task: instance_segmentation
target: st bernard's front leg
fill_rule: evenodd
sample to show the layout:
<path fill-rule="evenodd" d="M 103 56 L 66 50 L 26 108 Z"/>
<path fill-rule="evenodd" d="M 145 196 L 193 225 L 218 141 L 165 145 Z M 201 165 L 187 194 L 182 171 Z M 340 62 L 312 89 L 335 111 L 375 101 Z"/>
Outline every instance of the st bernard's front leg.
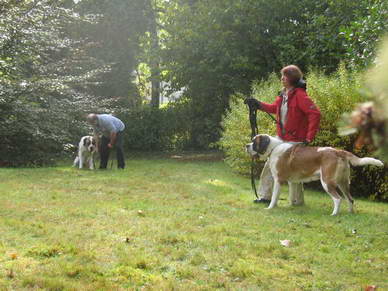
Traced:
<path fill-rule="evenodd" d="M 79 157 L 77 156 L 74 161 L 73 163 L 73 167 L 78 167 L 79 159 Z"/>
<path fill-rule="evenodd" d="M 279 198 L 280 190 L 280 184 L 278 180 L 276 179 L 274 179 L 274 182 L 272 196 L 270 204 L 267 209 L 271 209 L 277 206 L 277 202 Z"/>
<path fill-rule="evenodd" d="M 92 170 L 94 169 L 93 158 L 93 153 L 92 153 L 89 158 L 89 169 Z"/>
<path fill-rule="evenodd" d="M 83 167 L 84 162 L 84 158 L 82 152 L 83 151 L 79 151 L 79 169 L 82 169 Z"/>

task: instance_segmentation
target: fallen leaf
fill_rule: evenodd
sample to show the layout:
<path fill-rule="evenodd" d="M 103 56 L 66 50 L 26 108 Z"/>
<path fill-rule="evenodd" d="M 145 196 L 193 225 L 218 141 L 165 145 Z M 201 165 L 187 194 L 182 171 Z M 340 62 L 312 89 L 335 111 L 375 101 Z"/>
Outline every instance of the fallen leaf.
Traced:
<path fill-rule="evenodd" d="M 370 285 L 366 287 L 365 290 L 366 291 L 372 291 L 377 290 L 377 286 L 375 285 Z"/>
<path fill-rule="evenodd" d="M 18 256 L 17 253 L 11 253 L 10 256 L 11 259 L 13 260 L 17 259 Z"/>
<path fill-rule="evenodd" d="M 13 269 L 11 269 L 7 271 L 7 275 L 6 276 L 11 279 L 14 278 L 14 274 Z"/>
<path fill-rule="evenodd" d="M 281 245 L 285 246 L 286 247 L 290 247 L 291 243 L 291 241 L 289 240 L 279 240 Z"/>

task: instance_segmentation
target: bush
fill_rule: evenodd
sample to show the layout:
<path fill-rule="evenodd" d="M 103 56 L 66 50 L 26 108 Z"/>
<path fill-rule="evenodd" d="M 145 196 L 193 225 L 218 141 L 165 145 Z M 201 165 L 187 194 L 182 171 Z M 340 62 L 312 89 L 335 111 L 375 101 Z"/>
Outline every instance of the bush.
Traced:
<path fill-rule="evenodd" d="M 188 108 L 185 104 L 179 103 L 174 103 L 162 108 L 156 108 L 149 106 L 143 106 L 135 108 L 123 110 L 116 113 L 117 117 L 121 119 L 126 125 L 125 136 L 125 147 L 131 150 L 152 151 L 150 150 L 167 151 L 185 149 L 189 147 L 190 137 L 190 118 L 188 112 Z"/>
<path fill-rule="evenodd" d="M 337 133 L 337 125 L 344 112 L 350 112 L 356 103 L 363 102 L 366 98 L 361 92 L 363 82 L 362 75 L 348 72 L 343 66 L 337 72 L 329 76 L 316 71 L 310 72 L 307 77 L 309 95 L 320 108 L 322 115 L 320 130 L 312 144 L 314 146 L 330 146 L 347 150 L 353 152 L 359 156 L 373 155 L 365 150 L 357 151 L 353 150 L 354 136 L 339 137 Z M 250 159 L 245 152 L 245 145 L 250 139 L 250 127 L 247 106 L 243 104 L 243 97 L 239 95 L 234 95 L 231 100 L 230 109 L 224 117 L 222 124 L 223 128 L 223 134 L 219 144 L 226 153 L 226 163 L 239 172 L 247 175 L 250 170 Z M 363 196 L 375 199 L 388 200 L 387 187 L 388 189 L 387 169 L 381 169 L 370 166 L 352 169 L 352 180 L 358 182 L 351 185 L 351 190 L 354 196 Z M 280 85 L 279 78 L 274 74 L 266 81 L 257 82 L 253 86 L 253 96 L 261 101 L 272 103 L 279 92 Z M 276 135 L 275 123 L 263 112 L 259 111 L 258 118 L 259 133 Z"/>
<path fill-rule="evenodd" d="M 63 148 L 64 144 L 79 140 L 79 135 L 86 131 L 84 120 L 80 115 L 87 110 L 94 110 L 101 107 L 102 101 L 94 105 L 96 97 L 86 93 L 91 87 L 95 86 L 96 77 L 109 68 L 93 57 L 86 57 L 87 53 L 94 45 L 86 39 L 80 39 L 73 34 L 67 34 L 66 30 L 71 22 L 75 26 L 91 23 L 91 15 L 83 17 L 71 9 L 64 9 L 64 3 L 60 1 L 53 2 L 46 0 L 38 3 L 31 1 L 2 1 L 2 9 L 0 13 L 3 20 L 1 26 L 0 77 L 0 166 L 38 166 L 52 163 L 63 154 Z"/>
<path fill-rule="evenodd" d="M 218 140 L 220 135 L 219 124 L 209 112 L 214 112 L 220 108 L 208 108 L 206 112 L 198 113 L 198 109 L 191 100 L 183 98 L 175 102 L 170 103 L 166 106 L 161 108 L 154 108 L 148 105 L 144 105 L 136 108 L 126 109 L 116 109 L 114 114 L 122 120 L 126 124 L 125 137 L 125 147 L 132 150 L 136 150 L 149 151 L 153 150 L 164 151 L 189 150 L 209 150 L 213 145 L 214 140 Z"/>
<path fill-rule="evenodd" d="M 75 113 L 63 112 L 59 110 L 43 109 L 31 104 L 25 104 L 21 102 L 0 102 L 0 166 L 38 166 L 54 164 L 56 159 L 64 156 L 64 144 L 69 143 L 77 143 L 81 134 L 87 130 L 85 124 L 74 119 Z"/>

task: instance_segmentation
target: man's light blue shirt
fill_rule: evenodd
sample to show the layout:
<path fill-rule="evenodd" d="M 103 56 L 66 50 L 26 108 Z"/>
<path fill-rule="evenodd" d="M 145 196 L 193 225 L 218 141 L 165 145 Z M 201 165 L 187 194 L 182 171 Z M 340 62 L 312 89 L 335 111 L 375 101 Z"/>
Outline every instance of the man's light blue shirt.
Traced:
<path fill-rule="evenodd" d="M 97 114 L 97 119 L 98 121 L 96 127 L 94 127 L 94 130 L 102 134 L 107 137 L 110 137 L 111 132 L 112 133 L 117 133 L 122 131 L 126 128 L 125 127 L 124 123 L 119 119 L 111 115 L 107 114 Z"/>

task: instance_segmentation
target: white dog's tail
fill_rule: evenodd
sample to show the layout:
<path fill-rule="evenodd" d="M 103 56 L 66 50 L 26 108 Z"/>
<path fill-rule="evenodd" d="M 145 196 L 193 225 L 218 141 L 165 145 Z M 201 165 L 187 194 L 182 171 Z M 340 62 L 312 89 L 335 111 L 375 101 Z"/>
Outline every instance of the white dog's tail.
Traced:
<path fill-rule="evenodd" d="M 383 167 L 384 165 L 385 164 L 381 161 L 377 159 L 368 157 L 360 158 L 349 152 L 344 151 L 342 151 L 346 153 L 346 158 L 350 163 L 350 164 L 354 166 L 373 165 L 380 167 Z"/>

